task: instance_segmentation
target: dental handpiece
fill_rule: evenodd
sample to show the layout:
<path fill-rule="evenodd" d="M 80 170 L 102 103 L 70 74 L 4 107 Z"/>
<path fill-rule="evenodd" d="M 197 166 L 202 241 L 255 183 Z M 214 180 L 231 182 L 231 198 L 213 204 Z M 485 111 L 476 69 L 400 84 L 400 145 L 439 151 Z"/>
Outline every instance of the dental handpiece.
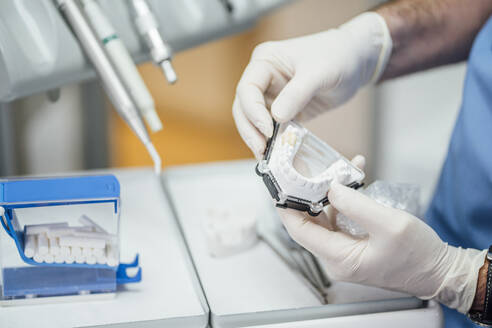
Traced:
<path fill-rule="evenodd" d="M 116 70 L 118 71 L 122 81 L 132 96 L 145 121 L 153 132 L 162 130 L 162 124 L 156 111 L 154 101 L 149 91 L 139 73 L 136 66 L 124 44 L 103 12 L 98 3 L 94 0 L 82 0 L 81 2 L 90 24 L 101 41 Z"/>
<path fill-rule="evenodd" d="M 177 76 L 171 62 L 172 52 L 171 48 L 163 39 L 158 29 L 158 24 L 156 19 L 145 0 L 132 0 L 130 1 L 133 6 L 135 14 L 135 23 L 139 33 L 143 38 L 148 48 L 149 48 L 152 59 L 156 65 L 160 66 L 168 82 L 172 84 L 177 81 Z"/>
<path fill-rule="evenodd" d="M 110 100 L 119 114 L 126 122 L 145 146 L 153 160 L 156 173 L 160 173 L 161 169 L 161 159 L 152 143 L 142 120 L 138 112 L 133 100 L 130 96 L 98 39 L 83 14 L 81 9 L 74 0 L 54 0 L 59 9 L 64 15 L 67 21 L 70 25 L 80 44 L 91 61 L 95 69 Z"/>

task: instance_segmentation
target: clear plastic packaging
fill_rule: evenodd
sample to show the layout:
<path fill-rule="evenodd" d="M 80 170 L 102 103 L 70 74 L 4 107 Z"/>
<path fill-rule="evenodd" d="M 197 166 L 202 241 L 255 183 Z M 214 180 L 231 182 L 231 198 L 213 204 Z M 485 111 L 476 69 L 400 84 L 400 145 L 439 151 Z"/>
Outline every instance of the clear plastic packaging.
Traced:
<path fill-rule="evenodd" d="M 408 212 L 413 215 L 418 216 L 420 213 L 420 189 L 417 185 L 404 183 L 394 183 L 377 180 L 361 192 L 384 206 L 391 207 Z M 336 218 L 336 224 L 339 229 L 345 232 L 358 237 L 363 237 L 368 234 L 357 224 L 339 212 Z"/>

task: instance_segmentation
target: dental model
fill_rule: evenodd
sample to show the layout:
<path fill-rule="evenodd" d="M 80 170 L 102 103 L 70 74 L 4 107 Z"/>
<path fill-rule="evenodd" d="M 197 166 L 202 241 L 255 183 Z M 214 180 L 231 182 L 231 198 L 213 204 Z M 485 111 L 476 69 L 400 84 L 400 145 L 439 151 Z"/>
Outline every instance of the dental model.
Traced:
<path fill-rule="evenodd" d="M 26 257 L 31 258 L 36 262 L 41 263 L 63 263 L 70 264 L 74 263 L 91 265 L 96 264 L 106 264 L 110 266 L 116 266 L 119 262 L 119 257 L 117 240 L 116 236 L 110 234 L 85 215 L 78 220 L 84 225 L 75 227 L 69 226 L 67 222 L 49 224 L 29 225 L 25 226 L 25 238 L 24 253 Z"/>
<path fill-rule="evenodd" d="M 216 257 L 223 257 L 239 253 L 248 249 L 254 245 L 257 241 L 256 224 L 256 217 L 239 211 L 231 213 L 227 211 L 209 210 L 207 215 L 202 223 L 203 228 L 206 238 L 208 249 L 211 256 Z"/>
<path fill-rule="evenodd" d="M 328 203 L 327 193 L 333 181 L 352 187 L 357 188 L 361 186 L 361 182 L 364 178 L 364 173 L 328 145 L 295 122 L 289 122 L 281 126 L 277 123 L 274 124 L 275 129 L 272 137 L 268 142 L 264 158 L 257 165 L 257 174 L 262 177 L 271 195 L 276 201 L 277 207 L 291 208 L 307 212 L 312 215 L 318 215 Z"/>

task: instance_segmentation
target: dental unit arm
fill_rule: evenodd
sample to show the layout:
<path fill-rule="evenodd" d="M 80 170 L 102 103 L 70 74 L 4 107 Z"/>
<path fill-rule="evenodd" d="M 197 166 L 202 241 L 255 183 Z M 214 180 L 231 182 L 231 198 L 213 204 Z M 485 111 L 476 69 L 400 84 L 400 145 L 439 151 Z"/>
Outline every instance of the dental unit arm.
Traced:
<path fill-rule="evenodd" d="M 9 102 L 35 93 L 49 91 L 71 83 L 80 82 L 95 78 L 95 72 L 80 47 L 77 40 L 65 22 L 52 0 L 31 1 L 27 0 L 0 1 L 0 102 Z M 242 0 L 228 0 L 234 10 L 230 12 L 221 0 L 207 0 L 169 1 L 147 0 L 147 4 L 151 8 L 161 36 L 175 53 L 216 39 L 241 32 L 252 27 L 259 17 L 293 0 L 264 0 L 260 1 Z M 136 25 L 134 9 L 129 1 L 113 0 L 97 0 L 100 6 L 137 64 L 151 60 L 150 50 L 145 41 L 140 35 Z"/>
<path fill-rule="evenodd" d="M 156 173 L 160 172 L 161 160 L 149 138 L 140 113 L 136 110 L 139 106 L 131 87 L 124 81 L 121 71 L 103 48 L 104 40 L 96 40 L 99 45 L 94 42 L 95 26 L 87 29 L 84 25 L 95 24 L 86 14 L 77 13 L 82 6 L 79 0 L 54 1 L 50 0 L 31 1 L 27 0 L 0 1 L 0 103 L 6 103 L 36 93 L 55 90 L 64 85 L 93 79 L 98 74 L 107 93 L 115 108 L 145 145 L 154 161 Z M 161 68 L 169 83 L 174 83 L 177 79 L 171 60 L 173 51 L 179 51 L 250 28 L 258 17 L 292 0 L 266 0 L 262 1 L 236 0 L 225 1 L 217 0 L 204 1 L 200 0 L 177 1 L 141 0 L 126 1 L 116 0 L 97 0 L 102 12 L 109 21 L 107 25 L 113 27 L 135 63 L 151 60 Z M 95 55 L 93 48 L 99 48 Z M 99 66 L 94 60 L 99 58 Z"/>

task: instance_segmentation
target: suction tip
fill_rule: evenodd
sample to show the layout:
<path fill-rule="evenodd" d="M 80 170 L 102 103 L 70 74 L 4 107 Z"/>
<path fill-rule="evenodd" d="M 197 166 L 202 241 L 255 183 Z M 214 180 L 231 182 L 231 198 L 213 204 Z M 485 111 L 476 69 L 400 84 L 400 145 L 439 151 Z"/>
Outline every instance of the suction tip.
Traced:
<path fill-rule="evenodd" d="M 147 143 L 146 146 L 147 149 L 149 154 L 151 157 L 154 163 L 154 171 L 156 175 L 160 175 L 161 174 L 162 166 L 162 162 L 160 156 L 152 143 Z"/>
<path fill-rule="evenodd" d="M 148 125 L 151 131 L 155 133 L 161 130 L 162 130 L 163 126 L 161 121 L 157 113 L 153 107 L 151 110 L 147 110 L 144 114 L 144 118 Z"/>
<path fill-rule="evenodd" d="M 168 59 L 169 60 L 165 60 L 160 63 L 160 66 L 167 80 L 170 84 L 174 84 L 177 80 L 177 76 L 175 71 L 170 60 Z"/>

